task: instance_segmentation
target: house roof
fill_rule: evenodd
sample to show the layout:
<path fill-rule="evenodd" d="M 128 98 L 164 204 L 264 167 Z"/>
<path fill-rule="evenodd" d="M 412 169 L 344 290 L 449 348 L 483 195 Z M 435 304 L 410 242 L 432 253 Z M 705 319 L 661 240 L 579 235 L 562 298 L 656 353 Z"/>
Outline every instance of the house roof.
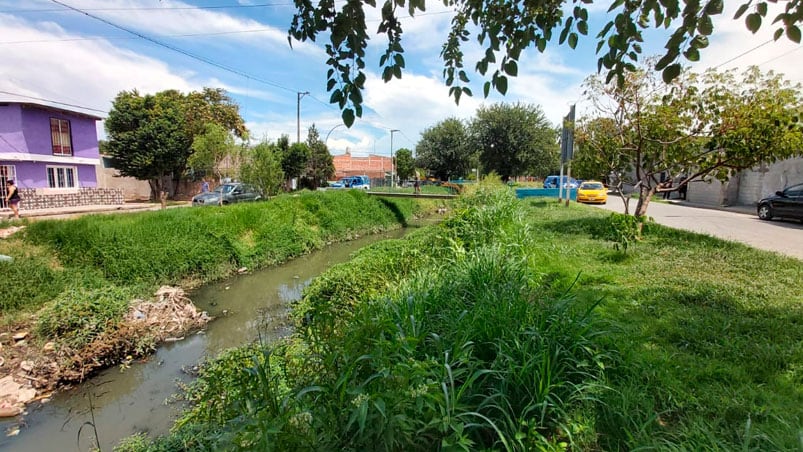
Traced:
<path fill-rule="evenodd" d="M 73 110 L 65 109 L 42 103 L 28 102 L 8 101 L 0 100 L 0 105 L 7 105 L 16 104 L 21 106 L 24 108 L 32 108 L 57 112 L 60 113 L 73 115 L 95 120 L 102 120 L 103 118 L 98 116 Z"/>

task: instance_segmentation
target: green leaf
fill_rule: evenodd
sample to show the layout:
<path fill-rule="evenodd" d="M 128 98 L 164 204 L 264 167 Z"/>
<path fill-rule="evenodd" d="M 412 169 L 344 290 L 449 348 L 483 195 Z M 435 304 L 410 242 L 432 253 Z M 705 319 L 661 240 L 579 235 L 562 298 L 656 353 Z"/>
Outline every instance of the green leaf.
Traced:
<path fill-rule="evenodd" d="M 757 12 L 763 17 L 766 17 L 767 11 L 767 6 L 766 2 L 761 2 L 756 5 Z"/>
<path fill-rule="evenodd" d="M 568 39 L 568 44 L 570 48 L 575 49 L 578 42 L 578 35 L 575 33 L 570 33 Z"/>
<path fill-rule="evenodd" d="M 699 21 L 697 25 L 697 29 L 700 34 L 708 36 L 713 33 L 713 22 L 709 16 L 703 16 Z"/>
<path fill-rule="evenodd" d="M 484 97 L 487 98 L 489 94 L 491 86 L 491 83 L 489 82 L 485 82 L 483 88 L 484 93 Z"/>
<path fill-rule="evenodd" d="M 504 65 L 504 69 L 507 74 L 511 76 L 517 76 L 517 65 L 516 61 L 512 60 L 510 60 Z"/>
<path fill-rule="evenodd" d="M 331 91 L 334 87 L 336 84 L 336 80 L 334 79 L 329 79 L 327 83 L 327 91 Z"/>
<path fill-rule="evenodd" d="M 676 78 L 680 74 L 681 70 L 681 64 L 676 63 L 666 67 L 662 72 L 662 78 L 665 83 L 669 83 Z"/>
<path fill-rule="evenodd" d="M 583 35 L 587 35 L 588 33 L 588 24 L 586 21 L 582 20 L 577 23 L 577 28 L 579 32 Z"/>
<path fill-rule="evenodd" d="M 353 124 L 355 119 L 354 111 L 352 109 L 348 108 L 349 109 L 344 109 L 341 116 L 345 125 L 350 128 Z"/>
<path fill-rule="evenodd" d="M 749 8 L 750 2 L 743 4 L 737 9 L 737 10 L 733 18 L 733 19 L 737 19 L 741 17 L 747 10 Z"/>
<path fill-rule="evenodd" d="M 458 76 L 461 81 L 468 84 L 469 80 L 465 71 L 462 70 L 458 72 Z"/>
<path fill-rule="evenodd" d="M 694 62 L 695 62 L 699 61 L 700 55 L 699 56 L 699 51 L 695 48 L 694 47 L 690 47 L 683 53 L 687 60 Z"/>
<path fill-rule="evenodd" d="M 705 13 L 708 15 L 717 15 L 722 13 L 724 5 L 723 4 L 723 0 L 712 0 L 708 2 L 705 8 Z"/>
<path fill-rule="evenodd" d="M 799 44 L 801 40 L 801 32 L 799 28 L 795 25 L 791 25 L 787 27 L 786 32 L 787 37 L 792 41 Z"/>
<path fill-rule="evenodd" d="M 748 30 L 755 34 L 759 29 L 761 25 L 762 19 L 760 15 L 756 13 L 752 13 L 748 15 L 747 14 L 745 22 Z"/>
<path fill-rule="evenodd" d="M 780 28 L 775 31 L 773 38 L 776 42 L 784 33 L 784 29 L 782 28 Z"/>
<path fill-rule="evenodd" d="M 496 80 L 495 82 L 495 86 L 497 90 L 500 94 L 505 95 L 507 91 L 508 86 L 508 82 L 507 77 L 503 76 L 499 76 Z"/>

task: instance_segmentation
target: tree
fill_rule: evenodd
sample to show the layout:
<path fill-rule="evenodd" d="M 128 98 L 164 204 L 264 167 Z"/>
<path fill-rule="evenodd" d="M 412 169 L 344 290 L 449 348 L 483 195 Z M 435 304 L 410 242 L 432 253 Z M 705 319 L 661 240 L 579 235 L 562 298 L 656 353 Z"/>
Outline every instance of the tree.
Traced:
<path fill-rule="evenodd" d="M 711 70 L 703 74 L 685 72 L 668 86 L 654 78 L 654 72 L 647 70 L 629 74 L 625 83 L 620 86 L 592 77 L 587 83 L 588 93 L 600 116 L 613 121 L 618 149 L 600 143 L 598 138 L 590 137 L 591 146 L 608 150 L 619 167 L 616 171 L 629 178 L 640 194 L 634 215 L 645 216 L 651 198 L 658 190 L 662 177 L 681 179 L 675 189 L 711 175 L 725 182 L 733 172 L 800 154 L 803 144 L 799 115 L 803 104 L 799 85 L 792 86 L 775 73 L 763 74 L 754 67 L 747 70 L 738 77 L 734 71 L 721 73 Z M 632 166 L 633 172 L 629 175 L 627 169 Z"/>
<path fill-rule="evenodd" d="M 273 145 L 267 142 L 263 142 L 250 149 L 245 149 L 240 168 L 240 177 L 244 182 L 252 184 L 266 197 L 274 196 L 280 191 L 285 178 L 281 163 L 281 151 L 278 145 Z"/>
<path fill-rule="evenodd" d="M 228 168 L 222 168 L 224 162 L 232 160 L 236 151 L 236 147 L 233 136 L 221 126 L 215 123 L 207 123 L 202 134 L 195 136 L 191 147 L 193 151 L 188 160 L 188 164 L 192 169 L 215 173 L 219 182 L 224 175 L 229 177 Z"/>
<path fill-rule="evenodd" d="M 310 157 L 310 150 L 306 143 L 294 143 L 285 150 L 283 150 L 281 160 L 282 169 L 288 181 L 288 188 L 290 180 L 300 177 L 306 168 Z"/>
<path fill-rule="evenodd" d="M 405 148 L 401 148 L 396 153 L 395 159 L 396 171 L 400 180 L 408 180 L 415 174 L 415 162 L 412 155 L 412 151 Z"/>
<path fill-rule="evenodd" d="M 544 175 L 556 165 L 558 157 L 557 136 L 554 128 L 548 121 L 540 107 L 521 103 L 511 104 L 498 103 L 488 107 L 480 107 L 470 125 L 469 135 L 472 146 L 480 150 L 479 159 L 485 171 L 497 172 L 505 182 L 511 177 L 525 174 Z"/>
<path fill-rule="evenodd" d="M 613 187 L 621 198 L 625 206 L 625 213 L 629 213 L 629 205 L 630 197 L 624 193 L 624 184 L 627 179 L 627 175 L 632 173 L 633 169 L 629 155 L 622 151 L 621 141 L 617 140 L 619 136 L 616 122 L 612 119 L 605 116 L 592 119 L 585 123 L 580 122 L 575 130 L 575 138 L 576 148 L 571 164 L 572 171 L 580 179 L 597 179 L 606 181 L 609 187 Z"/>
<path fill-rule="evenodd" d="M 314 190 L 323 185 L 329 180 L 335 177 L 335 168 L 333 162 L 333 158 L 324 142 L 320 140 L 320 135 L 314 124 L 308 129 L 307 145 L 310 152 L 309 157 L 302 182 L 305 187 Z"/>
<path fill-rule="evenodd" d="M 483 91 L 486 98 L 492 88 L 504 95 L 507 90 L 508 78 L 517 76 L 520 56 L 525 49 L 535 48 L 542 53 L 554 39 L 553 34 L 559 31 L 557 42 L 575 48 L 581 37 L 589 34 L 589 7 L 595 0 L 546 0 L 538 2 L 511 0 L 455 0 L 445 3 L 455 9 L 451 29 L 441 51 L 444 64 L 443 77 L 457 103 L 462 95 L 471 95 L 462 46 L 474 34 L 483 51 L 474 68 L 486 80 Z M 615 79 L 621 85 L 625 80 L 625 74 L 636 70 L 641 55 L 645 32 L 661 27 L 672 31 L 663 48 L 667 50 L 655 66 L 667 83 L 681 74 L 681 56 L 690 62 L 698 61 L 714 31 L 713 18 L 723 12 L 723 0 L 694 1 L 686 0 L 617 0 L 610 3 L 607 16 L 613 18 L 596 34 L 599 71 L 605 71 L 607 83 Z M 327 90 L 331 92 L 330 102 L 339 105 L 344 123 L 350 127 L 356 117 L 362 117 L 362 92 L 365 87 L 365 54 L 368 38 L 365 5 L 376 6 L 375 2 L 350 1 L 345 3 L 296 1 L 297 11 L 290 26 L 288 40 L 315 41 L 321 32 L 330 39 L 325 47 L 328 59 Z M 414 15 L 425 10 L 426 0 L 386 0 L 381 6 L 381 19 L 376 33 L 386 35 L 388 45 L 378 61 L 385 82 L 401 77 L 405 66 L 401 14 Z M 801 34 L 798 24 L 803 20 L 803 0 L 790 0 L 772 22 L 779 24 L 774 36 L 776 41 L 785 33 L 788 39 L 800 44 Z M 755 34 L 768 14 L 768 5 L 776 0 L 744 1 L 734 19 L 745 17 L 746 27 Z"/>
<path fill-rule="evenodd" d="M 135 90 L 122 92 L 117 95 L 105 124 L 109 140 L 105 150 L 112 159 L 112 164 L 122 175 L 148 181 L 151 188 L 151 198 L 155 200 L 162 191 L 167 191 L 172 196 L 181 177 L 186 171 L 188 159 L 193 152 L 192 145 L 195 137 L 204 133 L 207 124 L 212 123 L 220 125 L 227 131 L 241 137 L 247 136 L 244 123 L 239 114 L 237 105 L 232 103 L 223 90 L 206 88 L 201 93 L 195 92 L 185 95 L 175 90 L 169 90 L 150 95 L 141 95 Z"/>
<path fill-rule="evenodd" d="M 166 91 L 152 95 L 142 96 L 135 90 L 120 92 L 115 99 L 105 125 L 109 140 L 106 150 L 112 161 L 113 167 L 119 170 L 121 175 L 148 181 L 151 189 L 151 200 L 158 199 L 159 193 L 171 190 L 170 182 L 176 173 L 182 173 L 191 152 L 192 139 L 182 126 L 184 117 L 181 101 L 181 94 L 176 91 Z"/>
<path fill-rule="evenodd" d="M 468 138 L 465 126 L 459 119 L 449 118 L 424 131 L 420 140 L 416 145 L 417 165 L 427 169 L 436 177 L 441 180 L 447 180 L 453 177 L 463 177 L 471 167 L 472 150 L 468 147 Z"/>

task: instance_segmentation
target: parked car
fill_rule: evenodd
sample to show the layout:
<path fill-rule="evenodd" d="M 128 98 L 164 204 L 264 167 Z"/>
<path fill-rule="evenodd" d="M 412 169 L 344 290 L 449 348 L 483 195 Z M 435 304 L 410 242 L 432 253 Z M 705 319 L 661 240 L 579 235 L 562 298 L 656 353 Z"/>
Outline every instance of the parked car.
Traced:
<path fill-rule="evenodd" d="M 786 218 L 795 218 L 803 220 L 803 183 L 786 187 L 783 191 L 776 191 L 775 195 L 764 198 L 759 201 L 757 207 L 757 213 L 759 218 L 763 220 L 770 220 L 777 217 Z"/>
<path fill-rule="evenodd" d="M 608 197 L 607 190 L 601 181 L 585 181 L 580 184 L 577 190 L 577 195 L 576 199 L 578 203 L 597 203 L 606 204 Z"/>
<path fill-rule="evenodd" d="M 348 176 L 342 178 L 337 182 L 330 184 L 330 187 L 335 189 L 342 188 L 350 188 L 359 189 L 370 190 L 370 180 L 368 176 L 362 175 L 357 176 Z"/>
<path fill-rule="evenodd" d="M 561 178 L 561 176 L 556 175 L 552 175 L 547 177 L 544 181 L 543 188 L 559 188 L 558 182 Z M 580 185 L 576 179 L 566 176 L 562 176 L 562 181 L 563 188 L 576 188 Z"/>
<path fill-rule="evenodd" d="M 253 201 L 261 199 L 261 195 L 250 185 L 235 182 L 223 184 L 215 188 L 214 190 L 196 195 L 192 199 L 192 206 L 217 205 L 221 204 L 221 197 L 224 205 L 238 202 Z"/>

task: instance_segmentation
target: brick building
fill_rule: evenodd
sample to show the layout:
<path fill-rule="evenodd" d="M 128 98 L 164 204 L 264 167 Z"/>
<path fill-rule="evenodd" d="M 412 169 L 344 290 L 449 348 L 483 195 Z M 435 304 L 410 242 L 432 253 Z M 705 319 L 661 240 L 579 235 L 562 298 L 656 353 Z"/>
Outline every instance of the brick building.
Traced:
<path fill-rule="evenodd" d="M 369 154 L 367 157 L 361 157 L 353 156 L 347 150 L 345 154 L 337 155 L 333 156 L 333 162 L 336 172 L 336 178 L 357 175 L 366 175 L 371 179 L 384 179 L 391 173 L 391 161 L 390 157 Z"/>

